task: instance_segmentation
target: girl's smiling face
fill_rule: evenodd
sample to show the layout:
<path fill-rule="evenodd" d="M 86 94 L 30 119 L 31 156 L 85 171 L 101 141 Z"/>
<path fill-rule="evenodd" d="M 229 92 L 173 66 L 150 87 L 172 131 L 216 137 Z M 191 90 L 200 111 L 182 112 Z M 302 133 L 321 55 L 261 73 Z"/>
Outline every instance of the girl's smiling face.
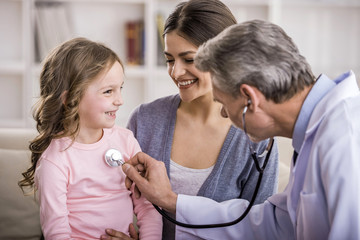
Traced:
<path fill-rule="evenodd" d="M 176 31 L 173 31 L 168 33 L 164 36 L 165 48 L 164 52 L 167 63 L 167 69 L 169 74 L 179 89 L 180 96 L 183 101 L 189 102 L 197 98 L 206 94 L 211 93 L 212 89 L 210 75 L 209 73 L 204 73 L 195 68 L 194 62 L 194 58 L 198 48 L 188 41 L 179 35 L 178 35 Z"/>
<path fill-rule="evenodd" d="M 124 74 L 123 69 L 119 62 L 115 62 L 108 71 L 105 71 L 99 74 L 87 87 L 81 100 L 79 105 L 80 127 L 80 132 L 101 130 L 104 128 L 111 128 L 115 123 L 117 109 L 123 104 L 123 101 L 121 91 L 124 81 Z"/>

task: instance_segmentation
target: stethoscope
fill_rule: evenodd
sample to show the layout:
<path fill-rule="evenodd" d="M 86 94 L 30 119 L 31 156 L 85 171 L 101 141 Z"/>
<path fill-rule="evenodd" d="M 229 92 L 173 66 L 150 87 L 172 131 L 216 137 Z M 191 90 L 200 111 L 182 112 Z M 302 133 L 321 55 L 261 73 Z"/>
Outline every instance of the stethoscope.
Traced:
<path fill-rule="evenodd" d="M 247 207 L 243 213 L 240 217 L 232 221 L 223 223 L 211 224 L 199 224 L 197 225 L 180 222 L 169 216 L 164 210 L 160 209 L 157 205 L 153 204 L 156 210 L 165 218 L 171 222 L 177 225 L 188 228 L 195 228 L 199 229 L 204 228 L 215 228 L 231 226 L 236 224 L 243 220 L 249 212 L 254 203 L 259 190 L 264 171 L 268 162 L 272 150 L 274 139 L 270 138 L 268 145 L 265 150 L 262 154 L 258 155 L 260 157 L 264 157 L 266 154 L 265 160 L 262 166 L 260 167 L 256 151 L 252 148 L 252 143 L 246 131 L 245 116 L 248 106 L 245 106 L 242 116 L 243 120 L 243 128 L 246 136 L 248 140 L 252 158 L 254 161 L 256 168 L 259 173 L 259 177 L 252 197 Z M 105 154 L 105 161 L 109 166 L 113 167 L 117 167 L 122 165 L 125 163 L 122 157 L 122 155 L 119 150 L 113 149 L 109 149 Z"/>
<path fill-rule="evenodd" d="M 107 150 L 105 154 L 105 162 L 111 167 L 115 167 L 122 166 L 125 162 L 122 155 L 120 151 L 112 148 L 108 150 Z"/>

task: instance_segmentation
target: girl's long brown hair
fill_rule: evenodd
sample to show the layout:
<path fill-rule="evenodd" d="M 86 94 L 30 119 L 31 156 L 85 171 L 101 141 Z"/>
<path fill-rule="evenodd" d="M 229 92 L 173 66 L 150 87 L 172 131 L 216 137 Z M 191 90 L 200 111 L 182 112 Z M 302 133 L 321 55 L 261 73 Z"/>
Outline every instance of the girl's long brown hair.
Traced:
<path fill-rule="evenodd" d="M 44 64 L 40 77 L 40 97 L 33 110 L 33 116 L 36 122 L 36 127 L 39 134 L 30 143 L 29 148 L 31 152 L 31 167 L 21 174 L 25 177 L 18 183 L 22 190 L 26 187 L 32 188 L 34 184 L 34 176 L 37 163 L 43 153 L 48 147 L 53 139 L 67 136 L 74 140 L 79 130 L 79 118 L 78 109 L 80 101 L 86 88 L 97 75 L 107 70 L 117 61 L 123 66 L 118 56 L 112 50 L 100 43 L 97 43 L 84 38 L 75 38 L 64 43 L 53 50 L 46 58 Z"/>

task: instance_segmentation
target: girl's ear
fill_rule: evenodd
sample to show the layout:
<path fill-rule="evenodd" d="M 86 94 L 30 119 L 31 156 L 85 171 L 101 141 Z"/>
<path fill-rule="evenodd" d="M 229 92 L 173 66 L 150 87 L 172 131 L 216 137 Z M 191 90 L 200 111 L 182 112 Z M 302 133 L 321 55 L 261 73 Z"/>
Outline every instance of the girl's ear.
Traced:
<path fill-rule="evenodd" d="M 67 90 L 63 92 L 60 97 L 63 105 L 65 105 L 65 103 L 67 99 L 68 90 L 67 92 Z"/>

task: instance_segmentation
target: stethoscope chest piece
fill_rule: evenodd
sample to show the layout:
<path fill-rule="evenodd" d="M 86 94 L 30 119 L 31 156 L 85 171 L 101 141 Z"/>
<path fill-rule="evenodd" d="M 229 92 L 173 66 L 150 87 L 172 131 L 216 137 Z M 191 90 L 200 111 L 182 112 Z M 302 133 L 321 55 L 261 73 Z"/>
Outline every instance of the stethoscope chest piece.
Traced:
<path fill-rule="evenodd" d="M 122 155 L 119 150 L 114 149 L 110 149 L 106 151 L 105 156 L 105 161 L 109 166 L 113 167 L 117 167 L 123 165 L 125 162 Z"/>

